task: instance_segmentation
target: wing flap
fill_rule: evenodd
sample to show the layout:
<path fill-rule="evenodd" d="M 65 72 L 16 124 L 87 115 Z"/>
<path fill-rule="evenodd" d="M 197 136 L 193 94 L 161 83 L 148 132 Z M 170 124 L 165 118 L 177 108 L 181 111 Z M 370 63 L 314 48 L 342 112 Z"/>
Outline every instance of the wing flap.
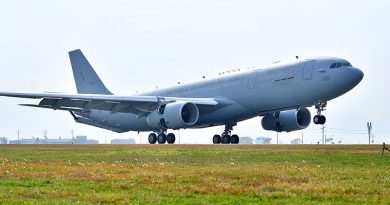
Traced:
<path fill-rule="evenodd" d="M 52 107 L 48 106 L 41 105 L 29 104 L 18 104 L 21 106 L 31 107 L 42 108 L 53 109 Z M 82 112 L 82 109 L 67 107 L 61 107 L 56 109 L 61 110 L 68 111 L 77 112 Z"/>

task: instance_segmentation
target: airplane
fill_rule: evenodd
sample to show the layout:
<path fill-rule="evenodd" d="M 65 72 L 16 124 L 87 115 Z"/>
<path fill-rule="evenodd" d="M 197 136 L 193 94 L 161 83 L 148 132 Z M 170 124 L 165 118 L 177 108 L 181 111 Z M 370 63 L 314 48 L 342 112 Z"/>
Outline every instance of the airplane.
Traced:
<path fill-rule="evenodd" d="M 262 117 L 261 124 L 264 129 L 279 132 L 290 132 L 307 128 L 311 122 L 311 112 L 306 108 L 314 106 L 317 112 L 313 119 L 314 124 L 325 124 L 326 118 L 321 114 L 329 101 L 346 93 L 355 87 L 363 78 L 363 72 L 344 59 L 331 57 L 318 57 L 301 59 L 297 57 L 292 60 L 274 63 L 264 67 L 256 66 L 245 69 L 232 70 L 221 73 L 217 76 L 209 79 L 204 77 L 201 81 L 184 84 L 134 95 L 115 95 L 108 90 L 81 51 L 77 49 L 69 52 L 70 61 L 78 94 L 54 93 L 26 93 L 0 92 L 0 96 L 37 99 L 41 99 L 38 104 L 19 104 L 25 106 L 68 111 L 76 122 L 109 130 L 119 133 L 131 131 L 142 132 L 151 132 L 148 137 L 149 144 L 174 144 L 176 139 L 174 133 L 166 133 L 169 129 L 173 130 L 210 127 L 224 125 L 223 133 L 213 135 L 212 140 L 213 144 L 239 144 L 239 138 L 237 134 L 232 134 L 233 128 L 239 122 L 256 117 Z"/>

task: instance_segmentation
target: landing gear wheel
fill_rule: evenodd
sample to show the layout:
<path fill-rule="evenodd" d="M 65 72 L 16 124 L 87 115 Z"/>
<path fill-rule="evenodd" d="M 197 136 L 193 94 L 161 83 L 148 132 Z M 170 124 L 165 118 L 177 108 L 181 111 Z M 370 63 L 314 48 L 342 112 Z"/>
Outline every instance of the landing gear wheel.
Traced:
<path fill-rule="evenodd" d="M 220 144 L 221 142 L 221 136 L 219 135 L 214 135 L 213 138 L 213 144 Z"/>
<path fill-rule="evenodd" d="M 157 137 L 155 133 L 150 133 L 152 134 L 149 134 L 148 140 L 150 144 L 155 144 L 157 140 Z"/>
<path fill-rule="evenodd" d="M 326 117 L 322 115 L 321 117 L 320 115 L 320 123 L 321 125 L 325 124 L 326 120 Z"/>
<path fill-rule="evenodd" d="M 321 112 L 325 110 L 324 108 L 327 106 L 327 102 L 325 101 L 319 101 L 315 104 L 315 108 L 317 109 L 317 115 L 314 116 L 313 121 L 315 124 L 319 124 L 321 125 L 325 124 L 326 120 L 325 116 L 321 115 Z"/>
<path fill-rule="evenodd" d="M 321 116 L 319 115 L 315 115 L 313 119 L 314 124 L 320 124 L 321 120 Z"/>
<path fill-rule="evenodd" d="M 168 144 L 174 144 L 175 142 L 175 135 L 173 133 L 169 133 L 166 137 L 166 140 Z"/>
<path fill-rule="evenodd" d="M 222 138 L 221 143 L 224 144 L 230 144 L 231 140 L 231 137 L 228 135 L 223 135 Z"/>
<path fill-rule="evenodd" d="M 239 140 L 239 137 L 236 135 L 234 135 L 233 139 L 231 136 L 231 131 L 233 130 L 233 126 L 237 125 L 237 123 L 235 122 L 232 122 L 225 124 L 225 128 L 222 134 L 222 136 L 217 134 L 213 136 L 213 144 L 220 144 L 220 143 L 224 144 L 228 144 L 232 143 L 234 144 L 238 144 Z"/>
<path fill-rule="evenodd" d="M 165 144 L 166 140 L 167 140 L 167 136 L 163 133 L 162 133 L 158 135 L 157 140 L 159 144 Z"/>
<path fill-rule="evenodd" d="M 313 121 L 315 124 L 319 124 L 321 125 L 325 124 L 326 120 L 326 117 L 322 115 L 316 115 L 315 117 L 314 115 Z"/>
<path fill-rule="evenodd" d="M 239 143 L 239 139 L 238 135 L 232 135 L 231 138 L 231 144 L 238 144 Z"/>

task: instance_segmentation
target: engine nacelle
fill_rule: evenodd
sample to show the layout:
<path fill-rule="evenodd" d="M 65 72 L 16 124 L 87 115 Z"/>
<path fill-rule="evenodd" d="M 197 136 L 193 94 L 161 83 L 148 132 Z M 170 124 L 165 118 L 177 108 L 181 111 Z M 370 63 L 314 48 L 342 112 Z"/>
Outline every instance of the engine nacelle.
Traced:
<path fill-rule="evenodd" d="M 311 115 L 309 110 L 305 108 L 301 108 L 297 110 L 296 109 L 279 112 L 278 113 L 265 115 L 262 120 L 262 127 L 266 130 L 270 130 L 280 132 L 284 131 L 287 132 L 304 129 L 308 127 L 310 125 L 311 119 Z"/>
<path fill-rule="evenodd" d="M 185 128 L 195 124 L 199 118 L 199 112 L 198 108 L 194 103 L 188 102 L 175 102 L 173 103 L 165 104 L 158 107 L 158 109 L 150 113 L 147 117 L 147 122 L 150 127 L 157 129 L 174 129 Z"/>

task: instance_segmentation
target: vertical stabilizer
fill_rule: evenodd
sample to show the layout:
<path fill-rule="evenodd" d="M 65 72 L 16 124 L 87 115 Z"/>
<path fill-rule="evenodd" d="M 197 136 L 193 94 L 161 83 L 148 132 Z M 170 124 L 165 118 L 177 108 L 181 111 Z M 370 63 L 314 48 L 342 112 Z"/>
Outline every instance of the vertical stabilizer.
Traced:
<path fill-rule="evenodd" d="M 78 48 L 77 50 L 71 51 L 69 53 L 70 60 L 77 89 L 78 94 L 98 94 L 113 95 L 106 87 L 96 73 L 83 54 Z"/>

